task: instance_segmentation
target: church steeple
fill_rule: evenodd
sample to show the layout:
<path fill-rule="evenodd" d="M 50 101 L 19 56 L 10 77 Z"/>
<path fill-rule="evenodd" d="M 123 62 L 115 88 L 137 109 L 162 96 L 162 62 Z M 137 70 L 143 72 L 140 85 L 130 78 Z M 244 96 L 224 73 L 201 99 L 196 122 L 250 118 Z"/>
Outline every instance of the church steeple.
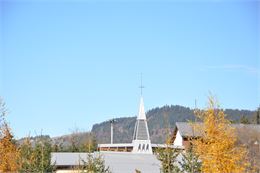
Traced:
<path fill-rule="evenodd" d="M 142 83 L 142 79 L 141 81 L 141 95 L 139 109 L 135 126 L 133 137 L 133 153 L 152 154 L 152 150 L 150 138 L 149 133 L 146 116 L 145 114 L 144 103 L 142 93 L 142 87 L 143 89 Z"/>

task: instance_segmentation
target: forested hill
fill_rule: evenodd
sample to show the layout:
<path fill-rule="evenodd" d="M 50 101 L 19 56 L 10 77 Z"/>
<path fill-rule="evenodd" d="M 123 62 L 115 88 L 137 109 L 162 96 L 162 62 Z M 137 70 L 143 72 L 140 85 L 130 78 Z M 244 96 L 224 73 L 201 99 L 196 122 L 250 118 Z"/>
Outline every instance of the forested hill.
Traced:
<path fill-rule="evenodd" d="M 146 113 L 148 124 L 150 136 L 152 143 L 164 143 L 167 132 L 167 129 L 171 128 L 172 130 L 175 126 L 175 122 L 194 120 L 195 116 L 194 115 L 194 110 L 187 107 L 180 106 L 176 105 L 169 106 L 167 105 L 162 107 L 158 107 L 150 110 Z M 132 137 L 136 120 L 136 117 L 126 117 L 124 118 L 119 118 L 115 119 L 116 121 L 114 125 L 114 143 L 129 143 L 132 141 Z M 225 112 L 228 118 L 234 122 L 253 122 L 254 117 L 256 112 L 246 110 L 230 109 L 226 109 Z M 98 143 L 110 143 L 110 121 L 106 121 L 101 123 L 93 125 L 92 132 L 96 137 Z"/>

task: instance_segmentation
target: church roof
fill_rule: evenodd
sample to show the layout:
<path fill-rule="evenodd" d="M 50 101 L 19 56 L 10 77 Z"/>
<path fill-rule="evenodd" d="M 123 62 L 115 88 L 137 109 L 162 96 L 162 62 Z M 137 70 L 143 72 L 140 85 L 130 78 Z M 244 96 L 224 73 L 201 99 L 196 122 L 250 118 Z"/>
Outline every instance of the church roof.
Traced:
<path fill-rule="evenodd" d="M 132 153 L 128 152 L 97 152 L 93 153 L 90 153 L 95 156 L 101 155 L 105 162 L 106 167 L 109 167 L 112 172 L 115 173 L 131 173 L 135 172 L 135 168 L 143 173 L 160 173 L 160 162 L 156 157 L 155 155 L 139 154 Z M 57 166 L 78 166 L 80 162 L 82 165 L 83 163 L 81 159 L 86 160 L 88 153 L 64 153 L 58 152 L 60 153 L 51 153 L 51 162 Z"/>

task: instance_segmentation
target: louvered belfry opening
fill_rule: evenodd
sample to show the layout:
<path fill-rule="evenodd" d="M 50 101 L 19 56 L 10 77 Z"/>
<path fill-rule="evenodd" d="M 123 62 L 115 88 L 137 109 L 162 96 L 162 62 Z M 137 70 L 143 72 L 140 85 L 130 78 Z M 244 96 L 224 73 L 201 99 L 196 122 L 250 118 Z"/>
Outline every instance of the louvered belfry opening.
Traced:
<path fill-rule="evenodd" d="M 135 131 L 134 140 L 149 140 L 149 138 L 147 124 L 146 120 L 137 120 L 135 128 Z"/>

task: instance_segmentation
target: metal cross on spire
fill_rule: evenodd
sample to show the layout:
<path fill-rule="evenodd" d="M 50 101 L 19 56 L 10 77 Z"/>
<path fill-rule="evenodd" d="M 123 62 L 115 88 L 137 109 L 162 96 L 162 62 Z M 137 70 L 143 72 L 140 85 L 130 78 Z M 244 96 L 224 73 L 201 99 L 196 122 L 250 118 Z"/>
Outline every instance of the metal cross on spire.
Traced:
<path fill-rule="evenodd" d="M 142 72 L 141 74 L 141 85 L 139 87 L 141 91 L 141 97 L 142 95 L 143 89 L 144 87 L 142 83 Z"/>

